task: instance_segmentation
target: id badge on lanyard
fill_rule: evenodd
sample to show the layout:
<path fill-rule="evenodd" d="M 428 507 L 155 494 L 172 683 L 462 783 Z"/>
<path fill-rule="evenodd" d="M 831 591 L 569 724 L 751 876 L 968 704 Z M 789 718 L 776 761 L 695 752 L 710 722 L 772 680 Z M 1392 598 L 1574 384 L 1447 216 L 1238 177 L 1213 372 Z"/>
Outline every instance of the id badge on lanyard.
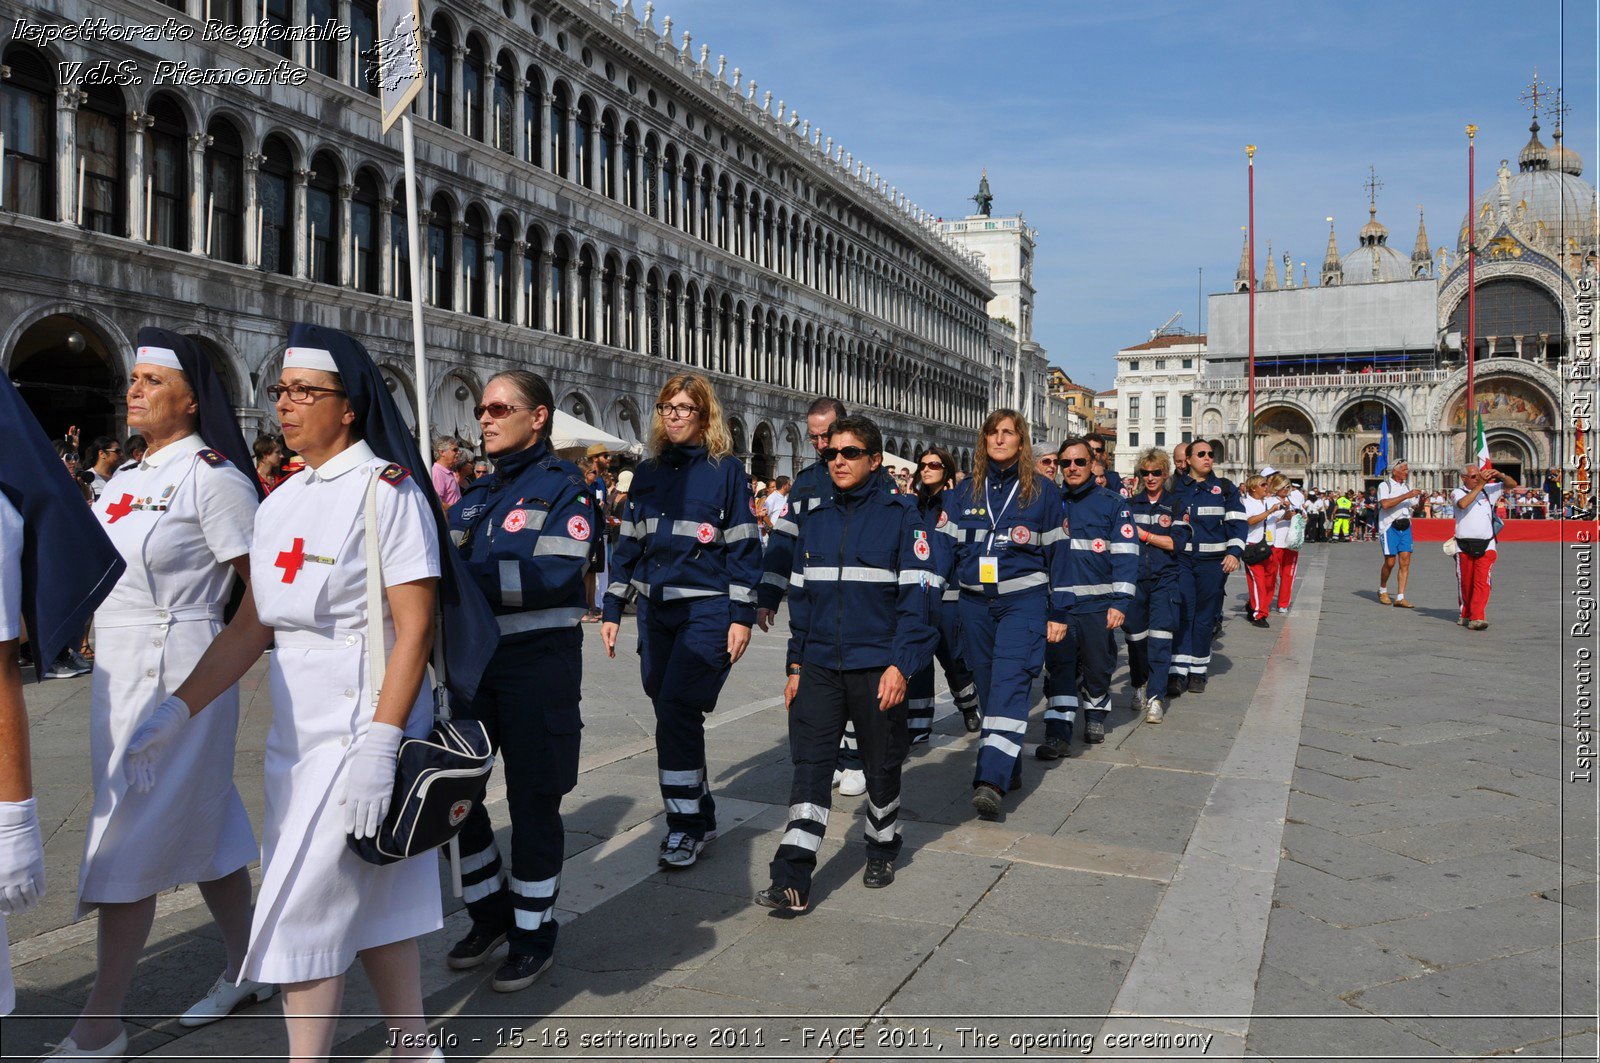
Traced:
<path fill-rule="evenodd" d="M 999 559 L 994 550 L 994 541 L 998 522 L 1009 508 L 1020 483 L 1013 484 L 998 514 L 994 509 L 987 482 L 985 488 L 985 497 L 989 512 L 988 514 L 991 530 L 987 545 L 987 551 L 979 560 L 979 584 L 988 587 L 998 586 L 999 581 Z"/>

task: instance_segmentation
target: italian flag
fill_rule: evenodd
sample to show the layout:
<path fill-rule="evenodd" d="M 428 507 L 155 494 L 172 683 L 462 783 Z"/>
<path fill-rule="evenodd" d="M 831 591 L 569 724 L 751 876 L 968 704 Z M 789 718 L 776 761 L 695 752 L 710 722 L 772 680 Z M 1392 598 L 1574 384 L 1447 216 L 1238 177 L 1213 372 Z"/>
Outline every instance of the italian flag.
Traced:
<path fill-rule="evenodd" d="M 1478 413 L 1476 423 L 1476 451 L 1480 468 L 1486 471 L 1492 468 L 1490 460 L 1489 451 L 1487 447 L 1482 415 Z"/>

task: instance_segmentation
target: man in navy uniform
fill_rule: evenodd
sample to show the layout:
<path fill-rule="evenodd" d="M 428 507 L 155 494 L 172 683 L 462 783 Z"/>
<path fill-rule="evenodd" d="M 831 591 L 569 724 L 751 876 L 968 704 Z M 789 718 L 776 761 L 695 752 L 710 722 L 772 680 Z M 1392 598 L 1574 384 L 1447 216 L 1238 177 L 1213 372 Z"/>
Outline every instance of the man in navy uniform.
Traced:
<path fill-rule="evenodd" d="M 1212 441 L 1193 442 L 1189 451 L 1189 474 L 1173 495 L 1183 505 L 1184 519 L 1192 531 L 1180 557 L 1179 577 L 1185 611 L 1176 642 L 1168 689 L 1169 697 L 1181 692 L 1204 693 L 1212 645 L 1223 604 L 1227 576 L 1240 567 L 1246 529 L 1242 499 L 1237 487 L 1229 480 L 1214 475 L 1215 450 Z"/>

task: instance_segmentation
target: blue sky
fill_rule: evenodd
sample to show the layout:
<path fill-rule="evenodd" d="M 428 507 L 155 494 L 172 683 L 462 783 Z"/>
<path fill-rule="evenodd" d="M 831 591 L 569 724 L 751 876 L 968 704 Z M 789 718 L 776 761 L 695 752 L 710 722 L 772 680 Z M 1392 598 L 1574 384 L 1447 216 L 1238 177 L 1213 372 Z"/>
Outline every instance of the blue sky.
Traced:
<path fill-rule="evenodd" d="M 1478 188 L 1489 187 L 1500 158 L 1515 159 L 1526 140 L 1529 112 L 1519 98 L 1534 76 L 1567 92 L 1566 144 L 1583 155 L 1587 181 L 1600 163 L 1596 139 L 1596 5 L 1578 0 L 1341 0 L 1331 4 L 1072 0 L 658 0 L 655 12 L 718 54 L 800 113 L 925 208 L 948 219 L 969 213 L 981 166 L 988 166 L 997 215 L 1021 211 L 1038 231 L 1036 336 L 1073 378 L 1103 389 L 1113 384 L 1115 350 L 1142 341 L 1175 311 L 1194 330 L 1200 268 L 1206 293 L 1229 289 L 1238 263 L 1246 212 L 1245 143 L 1256 143 L 1257 270 L 1265 271 L 1266 242 L 1316 273 L 1326 249 L 1327 215 L 1335 217 L 1341 254 L 1350 251 L 1367 216 L 1367 167 L 1378 171 L 1380 216 L 1405 254 L 1415 242 L 1418 205 L 1426 210 L 1430 245 L 1451 247 L 1466 207 L 1466 122 L 1478 125 Z M 1540 118 L 1547 145 L 1553 122 Z"/>

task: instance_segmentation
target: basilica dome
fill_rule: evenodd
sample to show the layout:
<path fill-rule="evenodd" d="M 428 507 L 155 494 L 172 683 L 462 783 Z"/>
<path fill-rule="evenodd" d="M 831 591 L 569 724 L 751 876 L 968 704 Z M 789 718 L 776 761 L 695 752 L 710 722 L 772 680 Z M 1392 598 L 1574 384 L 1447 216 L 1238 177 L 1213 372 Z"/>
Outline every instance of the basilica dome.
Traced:
<path fill-rule="evenodd" d="M 1547 254 L 1575 254 L 1597 247 L 1597 220 L 1594 186 L 1582 179 L 1583 161 L 1577 152 L 1563 145 L 1558 128 L 1552 145 L 1547 147 L 1540 139 L 1537 119 L 1530 126 L 1530 140 L 1518 155 L 1518 172 L 1511 173 L 1507 160 L 1502 160 L 1494 182 L 1477 196 L 1474 221 L 1480 246 L 1504 223 L 1522 243 Z M 1463 220 L 1458 236 L 1458 251 L 1464 253 L 1467 245 L 1467 219 Z M 1484 249 L 1493 256 L 1492 246 Z"/>
<path fill-rule="evenodd" d="M 1373 204 L 1369 209 L 1369 221 L 1360 229 L 1358 246 L 1341 260 L 1342 283 L 1347 284 L 1366 283 L 1409 279 L 1413 275 L 1410 259 L 1388 246 L 1388 229 L 1376 218 L 1376 208 Z"/>

